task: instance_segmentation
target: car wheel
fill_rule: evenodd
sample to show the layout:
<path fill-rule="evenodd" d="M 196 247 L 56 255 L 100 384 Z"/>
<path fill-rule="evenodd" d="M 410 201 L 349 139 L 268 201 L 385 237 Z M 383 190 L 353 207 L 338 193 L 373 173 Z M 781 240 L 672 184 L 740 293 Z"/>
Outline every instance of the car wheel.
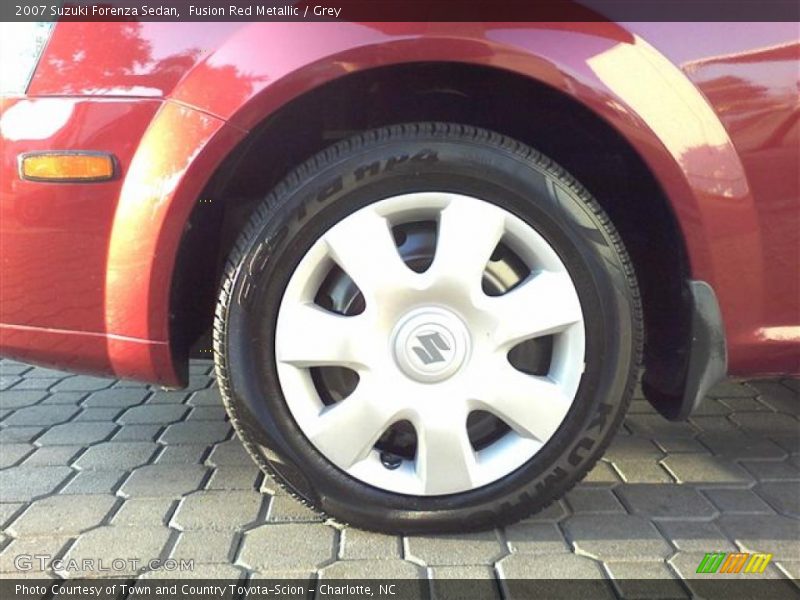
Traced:
<path fill-rule="evenodd" d="M 366 132 L 328 148 L 295 170 L 262 201 L 233 248 L 222 287 L 214 326 L 218 384 L 235 428 L 260 467 L 301 501 L 343 522 L 368 529 L 406 533 L 460 531 L 496 527 L 519 519 L 557 500 L 592 468 L 620 424 L 632 392 L 642 345 L 641 309 L 631 262 L 611 223 L 587 191 L 551 160 L 522 144 L 492 132 L 459 125 L 432 123 L 397 126 Z"/>

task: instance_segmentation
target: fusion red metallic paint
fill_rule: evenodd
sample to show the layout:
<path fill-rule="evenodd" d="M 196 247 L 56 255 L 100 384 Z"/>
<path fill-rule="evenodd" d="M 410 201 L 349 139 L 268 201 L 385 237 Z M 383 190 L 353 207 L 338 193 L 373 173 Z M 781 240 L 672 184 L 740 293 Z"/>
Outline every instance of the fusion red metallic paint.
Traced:
<path fill-rule="evenodd" d="M 179 385 L 181 371 L 170 351 L 169 296 L 179 242 L 191 210 L 212 174 L 253 128 L 291 101 L 327 82 L 376 67 L 421 62 L 463 63 L 511 72 L 551 87 L 577 101 L 618 131 L 642 158 L 669 199 L 686 245 L 692 278 L 708 282 L 717 294 L 724 322 L 730 375 L 800 372 L 800 243 L 798 84 L 800 53 L 795 24 L 429 23 L 182 23 L 63 23 L 57 25 L 25 97 L 3 98 L 0 122 L 3 143 L 0 197 L 0 250 L 3 264 L 0 291 L 0 346 L 4 355 L 59 366 Z M 115 154 L 121 168 L 118 179 L 100 184 L 47 184 L 19 180 L 16 159 L 22 153 L 45 149 L 101 150 Z"/>

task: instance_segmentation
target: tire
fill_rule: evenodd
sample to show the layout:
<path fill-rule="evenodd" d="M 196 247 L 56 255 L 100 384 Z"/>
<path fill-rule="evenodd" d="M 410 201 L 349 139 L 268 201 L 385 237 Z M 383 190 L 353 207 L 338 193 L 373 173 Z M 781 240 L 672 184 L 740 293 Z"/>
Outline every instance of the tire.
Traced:
<path fill-rule="evenodd" d="M 592 468 L 616 432 L 629 403 L 640 359 L 643 333 L 639 295 L 631 262 L 612 224 L 589 193 L 555 163 L 525 145 L 492 132 L 456 124 L 422 123 L 371 130 L 332 146 L 297 168 L 259 204 L 229 257 L 216 313 L 214 343 L 218 383 L 234 427 L 260 467 L 301 502 L 339 521 L 370 530 L 408 534 L 477 530 L 506 525 L 544 508 L 562 496 Z"/>

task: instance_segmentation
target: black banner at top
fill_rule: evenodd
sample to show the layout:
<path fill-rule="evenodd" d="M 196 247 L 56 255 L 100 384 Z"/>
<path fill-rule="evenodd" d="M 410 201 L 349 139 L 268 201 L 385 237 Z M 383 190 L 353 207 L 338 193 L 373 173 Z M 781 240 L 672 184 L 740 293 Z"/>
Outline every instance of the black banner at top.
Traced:
<path fill-rule="evenodd" d="M 441 22 L 456 21 L 502 22 L 525 21 L 595 22 L 602 21 L 632 22 L 653 21 L 691 22 L 734 21 L 800 21 L 800 1 L 791 0 L 315 0 L 277 2 L 268 0 L 1 0 L 0 5 L 0 21 L 151 21 L 174 22 L 203 21 L 323 21 Z"/>

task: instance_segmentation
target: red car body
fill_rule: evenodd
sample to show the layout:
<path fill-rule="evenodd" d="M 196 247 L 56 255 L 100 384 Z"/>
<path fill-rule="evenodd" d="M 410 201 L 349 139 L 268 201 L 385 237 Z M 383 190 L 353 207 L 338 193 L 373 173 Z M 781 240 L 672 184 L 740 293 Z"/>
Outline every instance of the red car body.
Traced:
<path fill-rule="evenodd" d="M 617 132 L 639 156 L 668 200 L 683 240 L 691 279 L 706 281 L 714 290 L 721 310 L 730 376 L 800 372 L 800 177 L 800 133 L 798 95 L 800 51 L 795 23 L 620 23 L 142 23 L 61 23 L 56 26 L 24 96 L 3 98 L 0 206 L 0 351 L 6 356 L 88 372 L 180 385 L 186 357 L 176 350 L 170 323 L 171 293 L 183 233 L 209 180 L 250 133 L 288 104 L 325 84 L 381 67 L 434 63 L 476 66 L 530 79 L 578 103 Z M 95 150 L 114 154 L 120 171 L 114 180 L 100 183 L 45 183 L 22 180 L 18 174 L 18 156 L 37 150 Z"/>

